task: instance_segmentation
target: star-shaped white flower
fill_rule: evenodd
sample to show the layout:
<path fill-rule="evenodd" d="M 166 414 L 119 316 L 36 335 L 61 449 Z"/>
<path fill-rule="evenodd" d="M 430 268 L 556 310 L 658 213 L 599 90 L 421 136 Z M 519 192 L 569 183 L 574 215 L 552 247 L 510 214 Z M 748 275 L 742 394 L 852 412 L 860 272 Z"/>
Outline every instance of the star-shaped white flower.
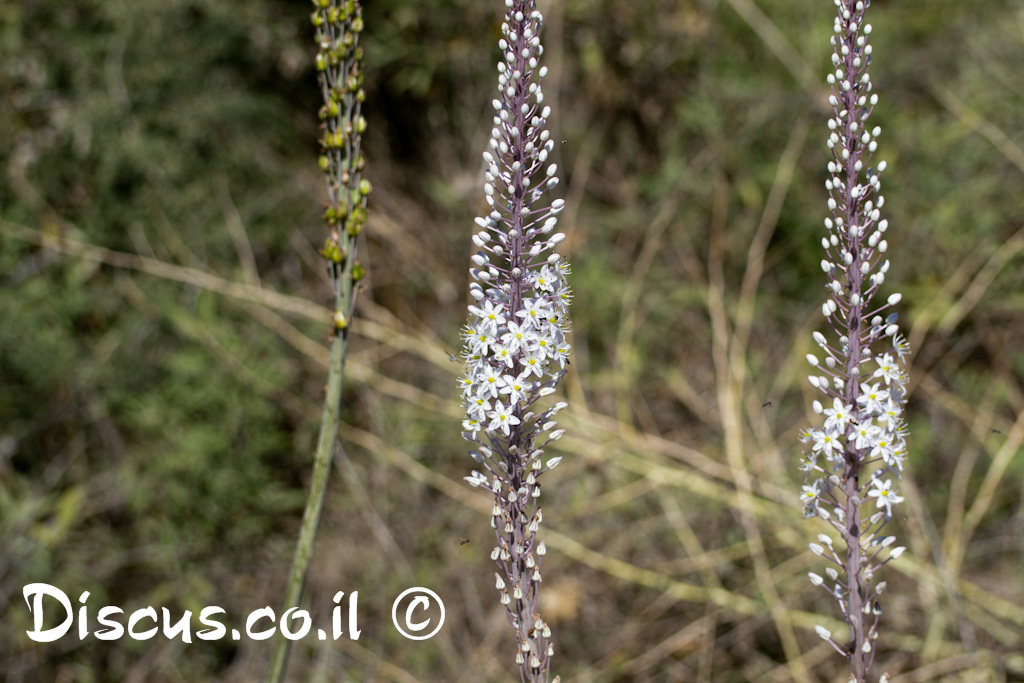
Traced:
<path fill-rule="evenodd" d="M 826 417 L 824 425 L 826 430 L 833 430 L 839 433 L 845 433 L 853 412 L 853 407 L 848 405 L 844 405 L 839 398 L 833 398 L 833 408 L 826 408 L 823 412 Z"/>
<path fill-rule="evenodd" d="M 529 324 L 536 329 L 553 314 L 549 307 L 545 299 L 538 298 L 536 299 L 524 299 L 522 303 L 522 307 L 515 315 L 523 319 L 524 325 Z"/>
<path fill-rule="evenodd" d="M 875 415 L 882 412 L 884 403 L 889 397 L 889 391 L 885 389 L 880 389 L 877 383 L 871 384 L 865 382 L 861 384 L 861 394 L 856 400 L 869 415 Z"/>
<path fill-rule="evenodd" d="M 904 498 L 898 495 L 889 478 L 883 482 L 881 478 L 877 478 L 872 481 L 873 488 L 868 492 L 868 496 L 877 499 L 877 508 L 885 508 L 887 516 L 891 517 L 892 509 L 892 505 L 902 502 Z"/>
<path fill-rule="evenodd" d="M 472 307 L 477 309 L 474 313 L 478 316 L 481 323 L 485 328 L 493 334 L 497 332 L 500 326 L 505 323 L 507 319 L 505 308 L 490 301 L 486 301 L 481 307 Z"/>
<path fill-rule="evenodd" d="M 881 378 L 887 386 L 893 381 L 898 381 L 902 374 L 900 367 L 898 366 L 890 353 L 885 353 L 874 359 L 878 366 L 871 378 Z"/>
<path fill-rule="evenodd" d="M 827 458 L 832 458 L 834 450 L 842 451 L 842 445 L 838 440 L 835 433 L 827 430 L 816 430 L 811 434 L 814 441 L 813 448 L 813 452 L 823 452 Z"/>
<path fill-rule="evenodd" d="M 521 420 L 512 413 L 512 407 L 504 405 L 501 401 L 495 403 L 494 410 L 490 413 L 491 421 L 487 428 L 491 430 L 500 430 L 507 436 L 509 435 L 511 426 L 520 424 Z"/>
<path fill-rule="evenodd" d="M 487 396 L 493 398 L 497 398 L 501 389 L 504 385 L 504 380 L 502 374 L 497 370 L 489 365 L 486 365 L 476 378 L 479 396 Z"/>
<path fill-rule="evenodd" d="M 508 332 L 501 335 L 501 341 L 510 354 L 515 354 L 527 345 L 529 333 L 524 327 L 513 321 L 508 322 Z"/>
<path fill-rule="evenodd" d="M 501 393 L 507 395 L 510 404 L 515 404 L 524 400 L 532 387 L 532 383 L 527 381 L 528 373 L 524 372 L 517 377 L 513 377 L 507 373 L 504 377 L 505 385 L 501 390 Z"/>

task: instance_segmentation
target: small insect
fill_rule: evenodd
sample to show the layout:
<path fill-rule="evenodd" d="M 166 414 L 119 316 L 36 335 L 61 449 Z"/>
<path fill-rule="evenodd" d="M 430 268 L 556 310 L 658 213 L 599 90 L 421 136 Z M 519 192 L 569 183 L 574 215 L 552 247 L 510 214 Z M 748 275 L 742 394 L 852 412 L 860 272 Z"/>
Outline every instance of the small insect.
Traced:
<path fill-rule="evenodd" d="M 761 407 L 763 408 L 770 407 L 774 404 L 773 403 L 770 399 L 769 401 L 764 402 Z"/>
<path fill-rule="evenodd" d="M 457 361 L 457 357 L 453 354 L 448 354 L 448 358 L 450 362 L 455 362 Z"/>
<path fill-rule="evenodd" d="M 460 538 L 459 541 L 459 545 L 462 546 L 470 543 L 472 539 L 466 538 Z"/>
<path fill-rule="evenodd" d="M 1002 434 L 1002 432 L 1000 430 L 996 429 L 992 429 L 992 432 L 998 434 Z"/>
<path fill-rule="evenodd" d="M 562 144 L 566 144 L 567 143 L 567 139 L 562 139 L 561 142 Z"/>

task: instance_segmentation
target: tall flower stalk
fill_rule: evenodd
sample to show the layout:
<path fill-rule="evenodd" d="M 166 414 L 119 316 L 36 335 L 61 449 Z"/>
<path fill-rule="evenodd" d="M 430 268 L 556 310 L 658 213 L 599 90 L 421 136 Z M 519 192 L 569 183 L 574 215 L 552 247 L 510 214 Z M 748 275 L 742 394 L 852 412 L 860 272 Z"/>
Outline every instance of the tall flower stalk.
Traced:
<path fill-rule="evenodd" d="M 889 223 L 879 215 L 884 203 L 879 179 L 886 166 L 884 161 L 871 165 L 881 128 L 869 128 L 868 121 L 878 100 L 868 73 L 873 48 L 867 41 L 872 26 L 863 22 L 869 0 L 834 0 L 838 11 L 834 26 L 830 103 L 833 109 L 827 146 L 832 152 L 826 184 L 830 217 L 824 220 L 828 235 L 821 240 L 827 256 L 820 265 L 828 277 L 828 297 L 821 309 L 834 336 L 814 332 L 814 340 L 824 353 L 823 361 L 811 353 L 806 358 L 814 370 L 808 381 L 825 395 L 825 405 L 815 399 L 813 407 L 821 422 L 803 433 L 805 457 L 801 468 L 809 477 L 802 494 L 806 516 L 819 516 L 831 526 L 839 541 L 824 533 L 809 548 L 829 562 L 825 577 L 810 572 L 811 583 L 824 588 L 837 600 L 851 633 L 844 642 L 819 625 L 816 632 L 849 660 L 853 681 L 862 683 L 875 657 L 880 610 L 879 599 L 886 582 L 873 583 L 879 568 L 905 551 L 903 547 L 892 548 L 896 537 L 883 534 L 895 505 L 903 501 L 897 490 L 906 455 L 904 414 L 906 374 L 901 365 L 909 351 L 905 339 L 898 331 L 897 316 L 885 312 L 900 301 L 899 293 L 877 301 L 889 267 L 885 234 Z"/>
<path fill-rule="evenodd" d="M 570 266 L 555 250 L 565 235 L 553 232 L 564 200 L 544 201 L 545 195 L 558 184 L 556 165 L 547 163 L 554 146 L 546 126 L 551 109 L 543 104 L 541 81 L 548 71 L 538 63 L 544 49 L 539 41 L 543 18 L 534 0 L 505 0 L 507 11 L 499 44 L 504 57 L 498 64 L 498 87 L 490 149 L 482 155 L 486 164 L 484 194 L 491 213 L 475 220 L 479 230 L 472 238 L 479 250 L 473 257 L 470 316 L 463 331 L 465 372 L 460 381 L 465 416 L 463 437 L 477 446 L 471 455 L 485 472 L 473 471 L 467 482 L 490 490 L 494 497 L 491 520 L 497 542 L 490 556 L 497 563 L 496 586 L 517 640 L 516 660 L 523 681 L 548 682 L 553 652 L 550 629 L 537 612 L 544 545 L 536 536 L 542 519 L 539 478 L 559 463 L 561 457 L 543 458 L 545 445 L 563 436 L 553 418 L 566 404 L 539 407 L 539 399 L 552 394 L 568 363 L 570 348 L 566 335 L 570 328 L 567 313 L 572 294 L 565 281 Z"/>
<path fill-rule="evenodd" d="M 299 606 L 325 496 L 331 461 L 337 437 L 349 325 L 354 312 L 356 289 L 365 270 L 356 260 L 357 239 L 365 224 L 367 199 L 371 189 L 369 181 L 361 177 L 366 161 L 360 149 L 366 122 L 360 111 L 364 100 L 362 58 L 359 36 L 363 28 L 362 9 L 358 0 L 314 0 L 315 9 L 311 15 L 318 51 L 314 61 L 324 105 L 319 110 L 321 129 L 319 165 L 324 174 L 328 198 L 323 217 L 329 232 L 320 253 L 326 262 L 333 292 L 332 337 L 329 372 L 311 484 L 283 604 L 282 615 Z M 284 681 L 291 641 L 278 631 L 267 680 L 273 683 Z"/>

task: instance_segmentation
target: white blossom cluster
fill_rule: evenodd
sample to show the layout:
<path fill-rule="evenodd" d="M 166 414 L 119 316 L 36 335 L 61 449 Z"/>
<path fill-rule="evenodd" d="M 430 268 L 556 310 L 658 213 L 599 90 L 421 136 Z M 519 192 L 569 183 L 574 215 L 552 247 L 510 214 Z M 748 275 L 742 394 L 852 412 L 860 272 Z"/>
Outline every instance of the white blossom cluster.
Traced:
<path fill-rule="evenodd" d="M 812 336 L 823 355 L 808 354 L 810 384 L 825 396 L 812 404 L 820 422 L 803 432 L 804 454 L 801 466 L 807 477 L 801 496 L 806 516 L 817 516 L 827 521 L 846 547 L 834 547 L 832 537 L 821 533 L 809 549 L 830 562 L 825 577 L 810 572 L 811 583 L 825 588 L 837 600 L 850 627 L 850 641 L 842 644 L 820 625 L 815 631 L 849 659 L 854 680 L 860 682 L 872 663 L 880 611 L 877 598 L 885 589 L 884 581 L 871 589 L 872 578 L 879 567 L 904 553 L 904 547 L 891 548 L 896 538 L 880 534 L 893 515 L 893 506 L 903 501 L 897 486 L 907 457 L 906 428 L 903 418 L 908 376 L 902 366 L 910 350 L 899 330 L 896 314 L 887 312 L 902 299 L 899 293 L 877 301 L 890 266 L 885 235 L 889 223 L 879 215 L 884 203 L 880 179 L 887 166 L 884 161 L 871 165 L 881 128 L 867 125 L 877 101 L 868 72 L 873 47 L 867 41 L 872 26 L 863 22 L 867 1 L 833 0 L 838 10 L 834 25 L 830 104 L 833 108 L 827 144 L 832 153 L 825 185 L 829 195 L 821 267 L 828 279 L 822 312 L 832 332 L 831 338 L 817 331 Z"/>
<path fill-rule="evenodd" d="M 559 464 L 561 457 L 543 458 L 545 445 L 563 436 L 553 417 L 567 405 L 560 402 L 543 409 L 537 401 L 551 394 L 566 369 L 570 356 L 568 308 L 573 295 L 566 282 L 569 266 L 556 249 L 566 236 L 554 231 L 564 200 L 541 201 L 558 182 L 556 165 L 547 161 L 555 146 L 547 126 L 551 108 L 545 105 L 541 82 L 548 70 L 537 63 L 543 52 L 539 36 L 543 19 L 534 0 L 505 0 L 507 12 L 499 44 L 504 57 L 498 64 L 498 96 L 493 102 L 494 113 L 490 150 L 484 153 L 485 171 L 484 197 L 491 212 L 475 220 L 478 230 L 472 239 L 478 250 L 472 257 L 469 318 L 463 330 L 465 371 L 459 382 L 464 410 L 463 436 L 478 446 L 471 456 L 483 468 L 465 479 L 472 485 L 489 489 L 495 495 L 491 519 L 497 542 L 490 556 L 498 564 L 496 587 L 517 636 L 516 662 L 525 681 L 547 681 L 550 674 L 550 630 L 537 613 L 537 593 L 541 581 L 540 561 L 546 550 L 536 536 L 541 520 L 539 477 Z"/>
<path fill-rule="evenodd" d="M 847 395 L 833 390 L 837 382 L 847 382 L 837 371 L 843 354 L 834 350 L 820 333 L 813 335 L 827 355 L 825 366 L 832 378 L 811 374 L 808 379 L 832 400 L 831 407 L 824 407 L 818 399 L 813 402 L 814 412 L 822 417 L 824 423 L 804 431 L 800 439 L 807 445 L 800 469 L 808 473 L 809 483 L 803 486 L 802 498 L 806 517 L 817 515 L 829 520 L 833 514 L 841 524 L 844 520 L 844 507 L 822 495 L 834 483 L 833 477 L 846 470 L 848 454 L 855 454 L 861 467 L 877 464 L 878 468 L 872 471 L 867 497 L 875 499 L 877 509 L 884 509 L 885 518 L 891 518 L 893 505 L 903 501 L 893 483 L 903 468 L 906 455 L 906 430 L 902 415 L 907 377 L 897 362 L 906 356 L 905 344 L 900 346 L 901 338 L 894 339 L 896 358 L 890 351 L 870 358 L 868 369 L 873 371 L 866 381 L 860 379 L 856 405 L 843 402 Z M 818 358 L 808 353 L 808 361 L 814 368 L 820 368 Z"/>

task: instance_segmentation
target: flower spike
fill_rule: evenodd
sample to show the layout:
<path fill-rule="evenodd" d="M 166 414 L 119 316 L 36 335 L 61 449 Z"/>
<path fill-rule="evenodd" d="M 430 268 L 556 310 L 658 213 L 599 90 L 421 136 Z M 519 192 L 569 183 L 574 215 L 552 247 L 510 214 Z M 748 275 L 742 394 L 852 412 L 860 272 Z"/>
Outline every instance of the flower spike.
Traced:
<path fill-rule="evenodd" d="M 873 162 L 881 129 L 867 124 L 877 102 L 868 70 L 873 48 L 867 40 L 872 26 L 864 21 L 869 0 L 834 0 L 838 11 L 834 23 L 832 71 L 826 79 L 831 87 L 828 145 L 833 157 L 828 163 L 826 236 L 821 241 L 826 254 L 820 265 L 828 280 L 822 312 L 833 337 L 814 331 L 813 340 L 824 352 L 829 377 L 819 374 L 823 369 L 815 355 L 806 356 L 813 371 L 808 382 L 825 395 L 814 407 L 820 423 L 804 431 L 804 456 L 801 467 L 808 479 L 801 492 L 805 515 L 822 517 L 845 543 L 845 549 L 811 543 L 811 550 L 835 562 L 839 569 L 828 568 L 829 583 L 816 573 L 809 574 L 812 585 L 821 586 L 838 601 L 851 630 L 848 643 L 839 643 L 826 629 L 815 627 L 818 633 L 849 659 L 854 683 L 863 683 L 874 658 L 879 612 L 877 599 L 885 583 L 871 591 L 871 582 L 880 566 L 904 552 L 901 547 L 889 552 L 884 560 L 876 556 L 896 539 L 880 535 L 883 528 L 892 518 L 893 507 L 904 500 L 897 489 L 906 453 L 906 429 L 903 418 L 908 376 L 901 365 L 909 351 L 891 309 L 902 300 L 899 293 L 881 299 L 880 293 L 891 262 L 886 258 L 888 221 L 882 218 L 881 176 L 886 169 L 885 161 Z"/>
<path fill-rule="evenodd" d="M 493 101 L 493 128 L 485 160 L 484 197 L 490 212 L 477 219 L 473 242 L 478 250 L 472 257 L 469 317 L 462 334 L 465 372 L 459 382 L 465 415 L 463 437 L 475 445 L 474 460 L 486 471 L 466 478 L 472 486 L 489 488 L 494 496 L 492 523 L 498 542 L 492 557 L 498 565 L 500 598 L 519 643 L 516 658 L 523 681 L 546 683 L 550 679 L 551 631 L 536 612 L 544 545 L 535 538 L 541 521 L 539 478 L 562 459 L 557 457 L 542 461 L 543 447 L 563 436 L 553 417 L 565 404 L 544 408 L 537 405 L 541 398 L 551 394 L 565 371 L 570 356 L 568 306 L 572 296 L 566 281 L 570 266 L 556 250 L 566 235 L 554 231 L 564 200 L 547 201 L 547 194 L 558 185 L 557 166 L 548 160 L 555 146 L 547 126 L 551 108 L 545 105 L 541 83 L 548 70 L 538 63 L 543 53 L 540 36 L 543 19 L 534 0 L 506 0 L 506 15 L 499 44 L 503 58 L 498 64 L 498 96 Z"/>

